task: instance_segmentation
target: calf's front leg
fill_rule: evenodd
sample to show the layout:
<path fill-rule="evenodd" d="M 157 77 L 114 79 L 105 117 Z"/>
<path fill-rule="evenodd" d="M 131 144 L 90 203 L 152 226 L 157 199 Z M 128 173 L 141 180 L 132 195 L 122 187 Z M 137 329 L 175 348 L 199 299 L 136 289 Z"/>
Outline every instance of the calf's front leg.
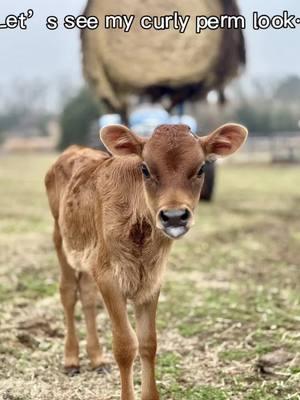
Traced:
<path fill-rule="evenodd" d="M 106 274 L 106 276 L 96 280 L 100 290 L 110 317 L 112 326 L 113 342 L 113 352 L 119 368 L 121 380 L 121 400 L 135 400 L 133 381 L 133 363 L 137 353 L 137 347 L 138 345 L 136 335 L 131 326 L 127 312 L 126 301 L 123 296 L 117 283 L 111 275 Z"/>
<path fill-rule="evenodd" d="M 148 302 L 141 305 L 135 305 L 136 324 L 136 328 L 139 346 L 139 353 L 141 358 L 142 368 L 142 400 L 159 400 L 159 394 L 156 386 L 155 375 L 155 364 L 157 344 L 156 333 L 156 314 L 159 292 L 155 297 Z"/>

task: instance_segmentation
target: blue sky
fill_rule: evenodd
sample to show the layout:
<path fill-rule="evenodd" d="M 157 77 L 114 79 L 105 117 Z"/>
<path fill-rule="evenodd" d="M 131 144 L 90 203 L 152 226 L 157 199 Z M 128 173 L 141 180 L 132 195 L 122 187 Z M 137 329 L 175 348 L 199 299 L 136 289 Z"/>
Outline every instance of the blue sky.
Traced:
<path fill-rule="evenodd" d="M 0 9 L 0 23 L 7 14 L 22 12 L 31 7 L 36 13 L 29 23 L 27 31 L 13 30 L 0 30 L 0 48 L 1 54 L 0 73 L 0 84 L 6 83 L 16 78 L 35 79 L 44 79 L 53 83 L 58 77 L 65 77 L 75 82 L 80 82 L 81 77 L 80 60 L 79 32 L 60 28 L 55 31 L 48 31 L 45 26 L 45 20 L 47 16 L 52 15 L 62 17 L 68 14 L 80 14 L 85 4 L 85 0 L 22 0 L 1 0 Z M 248 26 L 246 32 L 248 51 L 248 65 L 245 77 L 250 77 L 274 78 L 281 77 L 291 73 L 300 74 L 300 26 L 294 30 L 278 30 L 254 31 L 251 26 L 253 11 L 272 15 L 287 10 L 292 14 L 300 15 L 300 0 L 269 0 L 268 2 L 259 0 L 240 0 L 241 13 L 247 18 Z"/>

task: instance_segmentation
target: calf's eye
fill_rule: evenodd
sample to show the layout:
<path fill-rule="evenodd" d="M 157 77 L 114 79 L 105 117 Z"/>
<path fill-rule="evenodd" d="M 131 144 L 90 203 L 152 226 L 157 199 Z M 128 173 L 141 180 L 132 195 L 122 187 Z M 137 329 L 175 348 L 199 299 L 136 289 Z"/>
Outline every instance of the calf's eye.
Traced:
<path fill-rule="evenodd" d="M 203 164 L 199 169 L 197 173 L 197 176 L 200 177 L 205 173 L 205 170 L 206 164 Z"/>
<path fill-rule="evenodd" d="M 144 164 L 141 165 L 141 170 L 144 177 L 148 179 L 149 177 L 150 179 L 150 173 L 146 165 Z"/>

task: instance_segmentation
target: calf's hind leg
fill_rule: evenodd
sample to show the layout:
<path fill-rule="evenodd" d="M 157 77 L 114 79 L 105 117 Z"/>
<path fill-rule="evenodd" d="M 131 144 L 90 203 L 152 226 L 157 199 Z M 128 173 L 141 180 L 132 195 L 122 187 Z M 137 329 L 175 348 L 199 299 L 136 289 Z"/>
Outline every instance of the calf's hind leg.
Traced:
<path fill-rule="evenodd" d="M 98 370 L 101 372 L 107 369 L 107 364 L 104 359 L 103 356 L 102 348 L 99 342 L 96 323 L 96 318 L 97 314 L 96 309 L 97 296 L 99 296 L 99 291 L 92 277 L 86 272 L 82 272 L 80 275 L 79 284 L 80 298 L 85 319 L 87 331 L 87 352 L 91 362 L 92 367 Z"/>
<path fill-rule="evenodd" d="M 73 375 L 79 372 L 79 346 L 76 334 L 74 312 L 77 300 L 78 282 L 75 272 L 68 263 L 62 247 L 62 240 L 58 225 L 56 222 L 54 232 L 54 243 L 61 268 L 60 287 L 60 295 L 62 304 L 64 308 L 66 333 L 65 339 L 64 356 L 64 366 L 66 371 L 69 375 Z"/>

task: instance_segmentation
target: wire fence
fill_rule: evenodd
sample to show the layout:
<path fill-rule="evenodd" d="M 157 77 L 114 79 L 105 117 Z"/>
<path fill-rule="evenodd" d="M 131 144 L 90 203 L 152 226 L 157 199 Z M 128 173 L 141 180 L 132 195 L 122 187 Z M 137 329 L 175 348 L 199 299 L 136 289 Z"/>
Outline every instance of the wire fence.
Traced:
<path fill-rule="evenodd" d="M 232 163 L 236 161 L 241 162 L 257 162 L 300 163 L 300 132 L 284 132 L 277 134 L 277 133 L 270 136 L 262 135 L 254 137 L 250 135 L 242 150 L 237 153 L 234 157 L 230 159 Z"/>

